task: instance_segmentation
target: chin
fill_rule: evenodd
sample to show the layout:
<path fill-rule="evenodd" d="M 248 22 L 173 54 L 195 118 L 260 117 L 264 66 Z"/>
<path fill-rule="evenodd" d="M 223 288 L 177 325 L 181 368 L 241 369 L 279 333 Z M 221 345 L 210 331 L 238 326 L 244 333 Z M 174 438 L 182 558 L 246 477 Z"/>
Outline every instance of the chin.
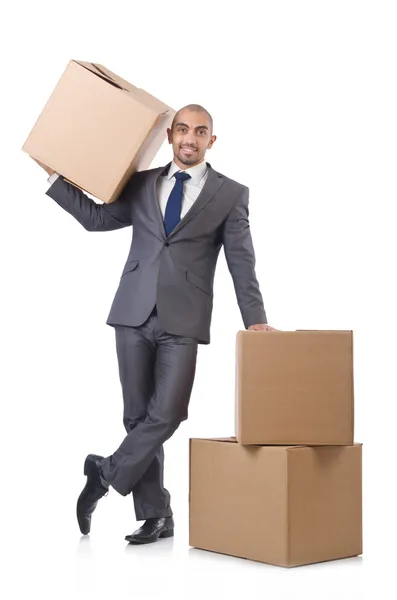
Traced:
<path fill-rule="evenodd" d="M 201 159 L 197 158 L 187 158 L 182 156 L 178 156 L 179 161 L 183 164 L 188 166 L 196 164 Z"/>

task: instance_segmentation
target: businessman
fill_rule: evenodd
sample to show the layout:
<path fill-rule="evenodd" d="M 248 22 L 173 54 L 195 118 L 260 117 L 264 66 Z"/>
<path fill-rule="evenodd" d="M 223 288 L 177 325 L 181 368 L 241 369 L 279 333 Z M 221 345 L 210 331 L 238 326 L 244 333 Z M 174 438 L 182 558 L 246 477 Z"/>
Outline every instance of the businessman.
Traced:
<path fill-rule="evenodd" d="M 89 534 L 92 515 L 100 498 L 107 494 L 110 486 L 124 496 L 132 493 L 137 521 L 145 521 L 140 528 L 124 538 L 131 543 L 143 544 L 174 535 L 174 524 L 169 493 L 163 483 L 164 454 L 163 445 L 188 416 L 188 407 L 195 375 L 198 344 L 210 344 L 210 328 L 213 305 L 213 280 L 219 252 L 223 246 L 245 329 L 270 331 L 255 270 L 255 257 L 249 222 L 249 191 L 247 187 L 215 171 L 205 159 L 206 153 L 216 141 L 211 115 L 200 105 L 189 105 L 178 111 L 167 134 L 173 149 L 173 160 L 165 167 L 146 170 L 133 175 L 115 202 L 100 205 L 41 163 L 49 175 L 50 187 L 46 193 L 87 230 L 93 232 L 115 230 L 132 225 L 132 243 L 106 323 L 115 329 L 115 340 L 124 405 L 123 420 L 127 434 L 113 454 L 106 457 L 90 454 L 85 459 L 84 470 L 87 480 L 77 502 L 77 517 L 81 533 Z"/>

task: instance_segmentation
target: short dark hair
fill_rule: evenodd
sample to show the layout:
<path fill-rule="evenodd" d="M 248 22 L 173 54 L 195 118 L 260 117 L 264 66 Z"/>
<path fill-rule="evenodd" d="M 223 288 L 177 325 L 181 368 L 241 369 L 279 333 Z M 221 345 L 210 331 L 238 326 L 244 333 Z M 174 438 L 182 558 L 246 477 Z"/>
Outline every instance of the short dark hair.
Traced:
<path fill-rule="evenodd" d="M 212 133 L 213 127 L 213 120 L 211 114 L 202 106 L 198 104 L 190 104 L 185 106 L 178 110 L 174 117 L 173 122 L 172 120 L 171 130 L 173 130 L 174 126 L 177 121 L 177 118 L 179 118 L 179 114 L 184 110 L 187 110 L 201 112 L 205 113 L 208 118 L 210 122 L 211 129 L 211 133 Z"/>

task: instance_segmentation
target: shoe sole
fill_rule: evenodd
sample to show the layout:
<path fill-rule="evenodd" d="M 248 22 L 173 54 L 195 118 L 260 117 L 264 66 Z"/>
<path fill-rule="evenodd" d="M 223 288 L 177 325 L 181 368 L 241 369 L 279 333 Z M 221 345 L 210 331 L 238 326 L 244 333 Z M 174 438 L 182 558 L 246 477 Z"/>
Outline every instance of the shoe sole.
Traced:
<path fill-rule="evenodd" d="M 128 535 L 125 539 L 131 544 L 140 545 L 152 543 L 156 542 L 161 538 L 169 538 L 174 536 L 174 531 L 175 530 L 172 529 L 164 531 L 158 536 L 158 538 L 151 540 L 147 540 L 136 538 L 138 539 L 128 539 Z"/>
<path fill-rule="evenodd" d="M 96 473 L 96 467 L 94 462 L 90 459 L 93 455 L 88 455 L 85 460 L 83 469 L 85 477 L 87 475 L 87 479 L 95 477 Z M 79 509 L 80 495 L 77 502 L 76 510 L 78 523 L 80 531 L 83 535 L 87 535 L 90 533 L 91 525 L 91 520 L 87 523 L 86 519 L 79 520 L 79 514 L 78 507 Z"/>

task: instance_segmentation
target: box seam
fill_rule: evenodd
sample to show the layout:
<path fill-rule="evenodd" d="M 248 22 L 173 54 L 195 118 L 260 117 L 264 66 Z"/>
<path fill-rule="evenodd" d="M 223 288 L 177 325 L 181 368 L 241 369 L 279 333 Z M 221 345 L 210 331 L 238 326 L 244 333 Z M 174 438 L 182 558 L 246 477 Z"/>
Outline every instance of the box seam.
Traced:
<path fill-rule="evenodd" d="M 286 456 L 286 465 L 285 474 L 286 480 L 285 484 L 286 498 L 286 555 L 287 565 L 290 565 L 290 507 L 289 472 L 289 453 L 287 449 Z"/>

